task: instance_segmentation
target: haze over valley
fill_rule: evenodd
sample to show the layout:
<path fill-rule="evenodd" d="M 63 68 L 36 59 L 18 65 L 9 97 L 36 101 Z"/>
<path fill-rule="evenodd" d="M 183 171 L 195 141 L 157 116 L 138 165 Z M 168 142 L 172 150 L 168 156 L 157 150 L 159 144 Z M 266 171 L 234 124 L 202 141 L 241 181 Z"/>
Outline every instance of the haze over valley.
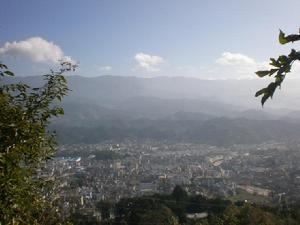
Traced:
<path fill-rule="evenodd" d="M 260 143 L 271 140 L 294 140 L 300 136 L 299 120 L 300 111 L 297 103 L 297 97 L 300 93 L 298 87 L 300 80 L 287 81 L 282 88 L 265 106 L 261 107 L 259 99 L 254 97 L 254 92 L 264 86 L 267 81 L 253 80 L 206 80 L 193 78 L 173 77 L 142 78 L 114 76 L 103 76 L 90 78 L 78 76 L 68 76 L 68 83 L 71 90 L 63 102 L 65 116 L 54 120 L 52 126 L 57 131 L 60 143 L 96 143 L 109 140 L 122 140 L 130 138 L 177 141 L 185 141 L 210 144 L 220 146 L 226 146 L 234 144 L 247 144 Z M 41 82 L 40 77 L 27 77 L 25 78 L 16 78 L 15 82 L 21 81 L 37 85 Z"/>

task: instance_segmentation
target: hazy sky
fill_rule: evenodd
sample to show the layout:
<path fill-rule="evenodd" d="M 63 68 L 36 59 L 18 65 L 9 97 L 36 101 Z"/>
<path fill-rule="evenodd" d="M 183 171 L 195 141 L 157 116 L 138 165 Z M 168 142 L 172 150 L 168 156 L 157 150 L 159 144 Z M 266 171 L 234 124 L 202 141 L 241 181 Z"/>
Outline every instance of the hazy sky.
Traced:
<path fill-rule="evenodd" d="M 46 71 L 55 64 L 58 59 L 79 61 L 80 68 L 77 73 L 84 76 L 119 75 L 148 77 L 155 76 L 190 76 L 209 79 L 230 78 L 249 78 L 256 76 L 252 73 L 259 68 L 263 68 L 271 55 L 275 57 L 280 53 L 288 53 L 291 46 L 279 46 L 277 39 L 279 27 L 287 33 L 298 32 L 300 17 L 300 0 L 294 0 L 156 0 L 25 0 L 1 0 L 0 19 L 0 59 L 12 67 L 20 75 L 35 75 Z M 294 48 L 300 47 L 296 44 Z"/>

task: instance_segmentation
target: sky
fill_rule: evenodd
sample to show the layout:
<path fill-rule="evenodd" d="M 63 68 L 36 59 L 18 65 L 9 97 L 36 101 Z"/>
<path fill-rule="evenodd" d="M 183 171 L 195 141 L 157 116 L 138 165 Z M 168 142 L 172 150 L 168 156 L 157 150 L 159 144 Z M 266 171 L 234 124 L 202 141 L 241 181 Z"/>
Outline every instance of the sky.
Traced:
<path fill-rule="evenodd" d="M 278 43 L 278 34 L 280 29 L 287 33 L 297 33 L 300 26 L 300 0 L 294 0 L 161 0 L 25 0 L 1 0 L 0 19 L 0 60 L 8 65 L 18 76 L 37 75 L 45 73 L 51 68 L 55 68 L 59 60 L 65 60 L 80 64 L 75 74 L 88 77 L 104 75 L 132 76 L 141 77 L 170 76 L 178 76 L 195 77 L 203 79 L 247 79 L 255 78 L 254 72 L 259 69 L 268 68 L 268 58 L 289 53 L 291 48 L 298 48 L 297 44 L 283 46 Z M 300 70 L 300 66 L 295 65 L 295 72 Z"/>

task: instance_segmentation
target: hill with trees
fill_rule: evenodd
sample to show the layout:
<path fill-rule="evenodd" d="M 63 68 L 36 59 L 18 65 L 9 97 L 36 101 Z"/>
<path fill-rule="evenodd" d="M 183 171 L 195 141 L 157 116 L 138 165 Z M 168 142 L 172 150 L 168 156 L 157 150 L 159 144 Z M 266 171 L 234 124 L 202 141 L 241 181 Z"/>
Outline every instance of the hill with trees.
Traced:
<path fill-rule="evenodd" d="M 182 187 L 176 186 L 173 192 L 169 195 L 154 195 L 123 199 L 115 204 L 104 201 L 99 202 L 98 207 L 102 220 L 98 222 L 92 218 L 87 218 L 79 212 L 75 212 L 73 219 L 75 225 L 97 224 L 102 225 L 115 225 L 119 224 L 128 225 L 146 225 L 150 224 L 163 225 L 227 225 L 256 225 L 260 224 L 269 225 L 297 225 L 300 220 L 300 213 L 298 204 L 290 205 L 288 207 L 268 206 L 261 206 L 249 203 L 241 202 L 232 203 L 231 201 L 218 199 L 208 199 L 199 195 L 193 196 L 189 196 Z"/>

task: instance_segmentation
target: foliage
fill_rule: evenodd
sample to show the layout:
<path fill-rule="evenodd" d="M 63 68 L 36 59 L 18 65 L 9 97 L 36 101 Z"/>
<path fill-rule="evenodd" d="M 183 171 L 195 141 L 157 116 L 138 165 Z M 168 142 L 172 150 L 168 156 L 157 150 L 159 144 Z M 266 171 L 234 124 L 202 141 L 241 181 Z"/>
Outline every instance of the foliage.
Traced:
<path fill-rule="evenodd" d="M 143 225 L 162 224 L 165 225 L 178 225 L 178 222 L 176 218 L 173 213 L 168 207 L 162 206 L 162 207 L 154 209 L 155 210 L 150 210 L 146 213 L 141 216 L 141 222 L 138 224 Z"/>
<path fill-rule="evenodd" d="M 12 84 L 5 84 L 4 80 L 8 76 L 14 76 L 14 73 L 10 71 L 6 65 L 0 63 L 0 169 L 0 224 L 41 224 L 54 223 L 52 216 L 48 215 L 51 211 L 47 202 L 47 198 L 43 197 L 42 193 L 47 187 L 47 182 L 40 179 L 36 176 L 37 170 L 45 160 L 49 159 L 55 150 L 55 134 L 47 132 L 47 126 L 51 117 L 63 114 L 63 109 L 56 105 L 68 92 L 67 82 L 63 75 L 64 72 L 74 70 L 74 66 L 66 62 L 62 62 L 60 70 L 56 72 L 51 70 L 50 74 L 44 75 L 45 84 L 41 87 L 36 88 L 32 88 L 27 85 L 22 83 Z"/>
<path fill-rule="evenodd" d="M 173 194 L 167 195 L 161 195 L 157 194 L 150 196 L 146 196 L 123 199 L 121 200 L 113 206 L 104 202 L 98 204 L 101 212 L 101 204 L 106 205 L 104 210 L 107 211 L 107 209 L 111 207 L 115 209 L 115 219 L 105 220 L 101 222 L 102 225 L 111 224 L 117 225 L 122 224 L 126 225 L 169 224 L 202 225 L 280 225 L 287 224 L 294 225 L 299 224 L 299 203 L 290 206 L 291 216 L 287 216 L 279 212 L 278 207 L 264 206 L 265 207 L 252 204 L 248 204 L 243 202 L 235 203 L 226 200 L 218 199 L 208 199 L 200 195 L 192 196 L 187 195 L 187 193 L 178 195 L 185 197 L 179 200 L 174 193 L 178 192 L 183 193 L 181 187 L 177 186 L 173 192 Z M 200 213 L 207 212 L 208 218 L 188 219 L 186 214 Z"/>
<path fill-rule="evenodd" d="M 218 199 L 207 199 L 200 195 L 194 196 L 189 196 L 185 190 L 181 186 L 176 186 L 171 195 L 162 195 L 156 194 L 152 196 L 145 196 L 120 200 L 115 206 L 116 225 L 122 222 L 129 225 L 147 224 L 161 224 L 157 221 L 168 221 L 170 222 L 165 224 L 171 224 L 175 223 L 185 224 L 188 222 L 194 222 L 187 220 L 186 215 L 190 213 L 197 213 L 206 212 L 217 215 L 221 215 L 230 203 L 230 201 Z M 205 224 L 204 220 L 201 220 L 201 223 L 196 224 Z M 148 218 L 146 223 L 144 222 L 145 218 Z M 155 210 L 153 209 L 159 209 L 162 211 Z M 171 214 L 167 212 L 168 210 Z"/>
<path fill-rule="evenodd" d="M 172 193 L 172 197 L 175 199 L 177 200 L 175 201 L 185 201 L 187 199 L 188 195 L 187 193 L 181 186 L 177 185 L 176 185 Z"/>
<path fill-rule="evenodd" d="M 121 200 L 116 206 L 116 223 L 124 223 L 130 225 L 140 225 L 155 224 L 174 225 L 178 224 L 177 220 L 172 210 L 167 207 L 156 199 L 146 198 L 140 197 L 142 198 L 125 199 Z"/>
<path fill-rule="evenodd" d="M 98 202 L 96 206 L 99 211 L 100 211 L 101 215 L 101 220 L 109 220 L 110 218 L 112 208 L 113 204 L 113 203 L 109 201 L 105 201 L 103 200 L 99 202 Z"/>
<path fill-rule="evenodd" d="M 116 221 L 119 223 L 123 221 L 124 222 L 129 225 L 137 225 L 141 222 L 142 218 L 145 214 L 153 209 L 162 207 L 161 206 L 161 205 L 158 201 L 154 199 L 137 198 L 134 198 L 130 199 L 123 199 L 119 202 L 117 204 L 115 208 L 116 217 Z"/>
<path fill-rule="evenodd" d="M 270 58 L 270 62 L 269 64 L 273 67 L 269 70 L 256 71 L 257 76 L 261 78 L 267 76 L 274 76 L 275 80 L 276 81 L 272 82 L 266 87 L 256 92 L 255 96 L 257 97 L 262 95 L 261 102 L 263 106 L 267 99 L 272 98 L 275 92 L 278 87 L 280 88 L 282 83 L 286 76 L 291 70 L 293 63 L 300 60 L 300 52 L 293 49 L 292 49 L 289 55 L 280 55 L 277 59 L 273 58 Z M 279 38 L 279 43 L 282 44 L 286 44 L 292 42 L 299 41 L 300 39 L 300 34 L 294 34 L 288 35 L 286 36 L 280 29 Z"/>

